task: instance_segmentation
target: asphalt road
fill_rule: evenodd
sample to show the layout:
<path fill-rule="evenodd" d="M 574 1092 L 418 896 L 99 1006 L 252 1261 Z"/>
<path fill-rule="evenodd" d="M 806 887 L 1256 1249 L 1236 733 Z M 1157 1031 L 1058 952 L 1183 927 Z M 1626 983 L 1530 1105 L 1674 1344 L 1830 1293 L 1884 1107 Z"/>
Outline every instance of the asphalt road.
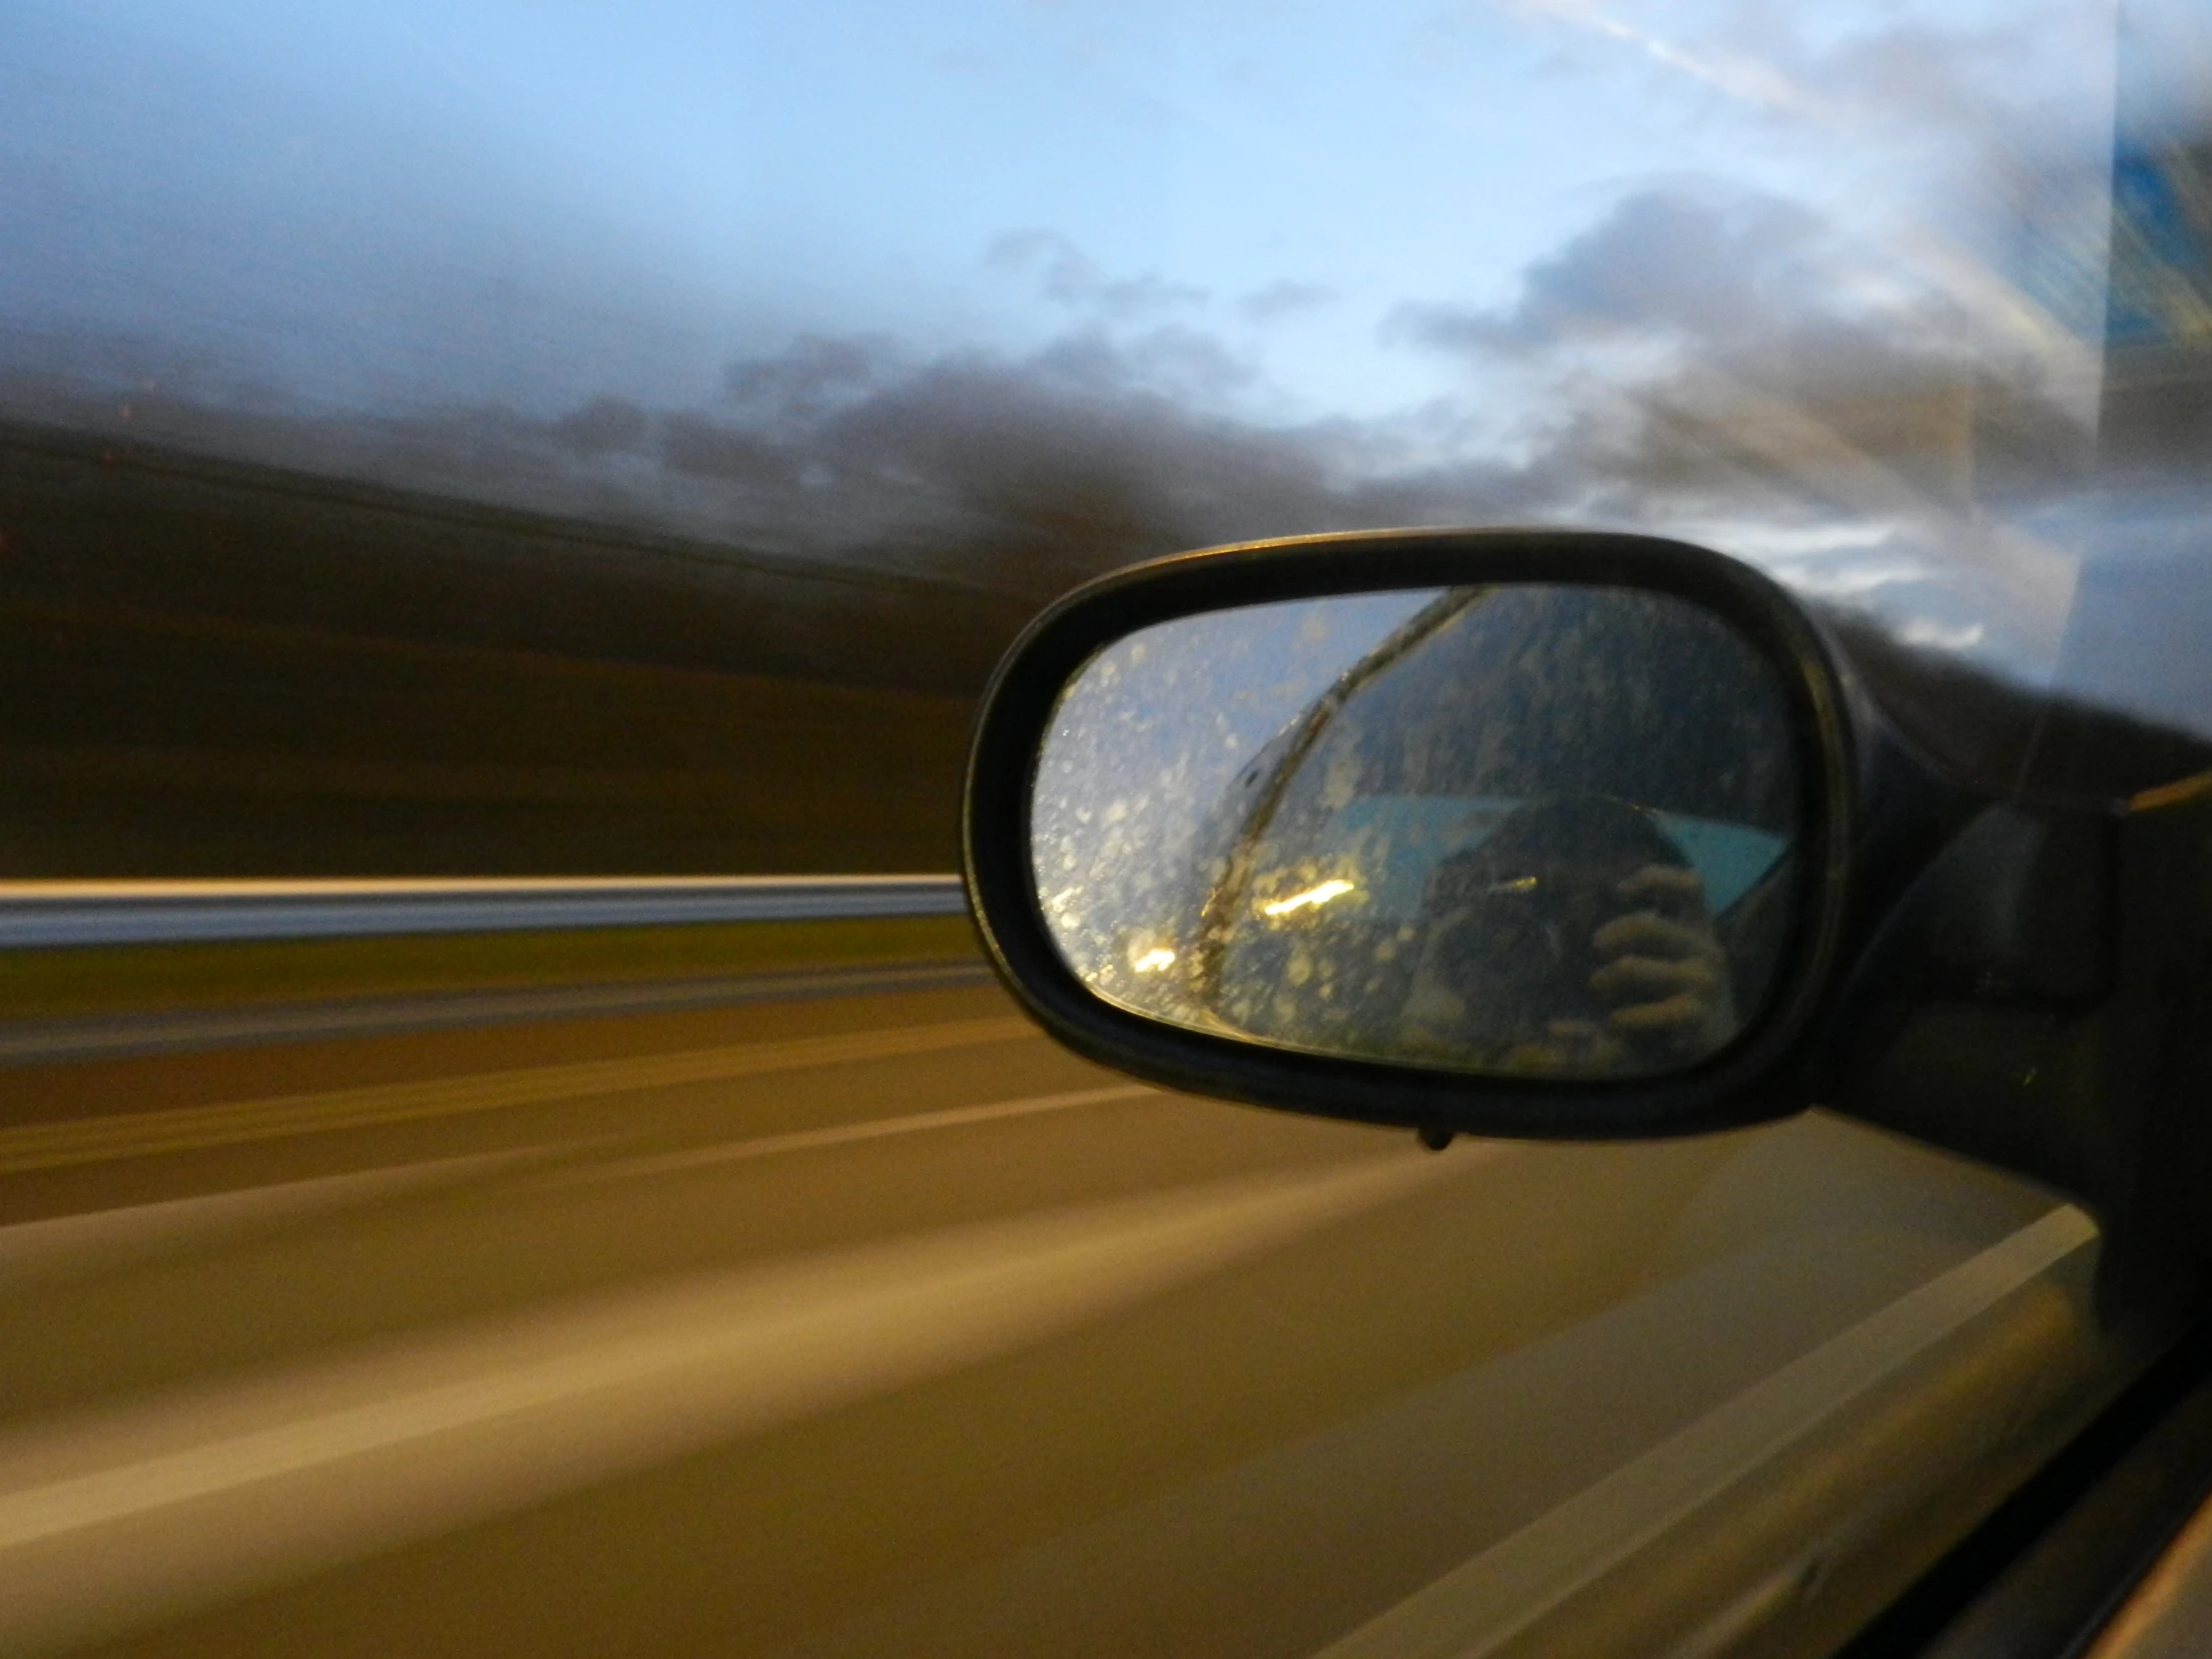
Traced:
<path fill-rule="evenodd" d="M 1411 1138 L 1160 1094 L 1073 1059 L 1040 1037 L 995 989 L 957 987 L 142 1056 L 0 1070 L 0 1652 L 132 1655 L 1355 1655 L 1596 1645 L 1558 1622 L 1692 1521 L 1756 1486 L 1786 1519 L 1736 1527 L 1748 1582 L 1797 1585 L 1725 1618 L 1780 1619 L 1817 1578 L 1772 1540 L 1887 1490 L 1879 1460 L 1793 1488 L 1774 1471 L 1837 1434 L 1928 1433 L 1868 1403 L 1931 1398 L 1928 1366 L 1949 1365 L 1950 1412 L 2019 1427 L 2078 1410 L 2093 1228 L 2049 1197 L 1819 1117 L 1753 1133 L 1627 1148 L 1461 1144 L 1428 1155 Z"/>

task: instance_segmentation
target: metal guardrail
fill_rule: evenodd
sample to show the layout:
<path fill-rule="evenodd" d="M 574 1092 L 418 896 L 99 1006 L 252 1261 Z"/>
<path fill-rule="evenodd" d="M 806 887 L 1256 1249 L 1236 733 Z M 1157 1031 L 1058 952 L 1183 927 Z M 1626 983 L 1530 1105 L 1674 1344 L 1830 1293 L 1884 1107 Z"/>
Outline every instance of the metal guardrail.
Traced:
<path fill-rule="evenodd" d="M 966 909 L 962 884 L 952 875 L 429 880 L 0 882 L 0 949 L 642 926 L 723 922 L 958 915 Z"/>

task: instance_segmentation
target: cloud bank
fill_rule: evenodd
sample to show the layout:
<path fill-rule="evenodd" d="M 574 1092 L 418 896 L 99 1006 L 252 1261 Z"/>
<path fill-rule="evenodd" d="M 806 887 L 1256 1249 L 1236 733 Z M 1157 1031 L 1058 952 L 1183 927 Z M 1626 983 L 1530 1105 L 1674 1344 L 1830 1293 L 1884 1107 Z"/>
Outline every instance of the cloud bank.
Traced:
<path fill-rule="evenodd" d="M 2079 483 L 2088 437 L 2067 399 L 2060 358 L 1985 322 L 1946 287 L 1884 258 L 1798 201 L 1691 179 L 1628 192 L 1525 272 L 1516 294 L 1489 309 L 1432 299 L 1398 306 L 1381 343 L 1450 370 L 1464 391 L 1383 419 L 1264 420 L 1264 364 L 1211 318 L 1213 298 L 1155 275 L 1119 276 L 1058 235 L 1025 230 L 989 252 L 1069 312 L 1066 328 L 1032 350 L 929 350 L 889 332 L 808 333 L 725 366 L 719 396 L 690 407 L 660 407 L 608 390 L 549 415 L 484 401 L 376 415 L 295 406 L 266 388 L 247 396 L 203 359 L 166 359 L 153 344 L 21 335 L 4 344 L 0 407 L 20 417 L 124 431 L 188 447 L 730 542 L 757 552 L 919 572 L 1040 599 L 1100 570 L 1192 546 L 1342 527 L 1512 522 L 1603 524 L 1695 535 L 1765 561 L 1815 591 L 1900 610 L 1921 639 L 2029 652 L 2064 613 L 2069 578 L 2015 534 L 1991 530 L 1989 514 Z M 1236 315 L 1266 321 L 1331 303 L 1326 290 L 1287 280 L 1229 302 Z M 1874 582 L 1867 570 L 1942 572 Z"/>

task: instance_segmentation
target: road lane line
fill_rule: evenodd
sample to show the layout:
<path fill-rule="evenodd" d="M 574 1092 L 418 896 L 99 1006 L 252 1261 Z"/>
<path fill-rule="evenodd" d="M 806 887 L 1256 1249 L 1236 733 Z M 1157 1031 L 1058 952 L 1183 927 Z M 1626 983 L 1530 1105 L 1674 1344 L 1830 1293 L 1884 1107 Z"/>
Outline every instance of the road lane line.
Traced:
<path fill-rule="evenodd" d="M 2079 1208 L 2063 1205 L 1852 1326 L 1332 1645 L 1314 1659 L 1484 1659 L 1690 1517 L 1980 1315 L 2097 1241 L 2096 1224 Z"/>
<path fill-rule="evenodd" d="M 598 1095 L 645 1090 L 1043 1037 L 1034 1023 L 1017 1016 L 1000 1016 L 607 1060 L 589 1061 L 65 1122 L 0 1128 L 0 1174 L 587 1098 Z"/>
<path fill-rule="evenodd" d="M 977 1365 L 1466 1172 L 1483 1148 L 1438 1157 L 1410 1150 L 1320 1170 L 1278 1171 L 934 1233 L 518 1315 L 309 1369 L 229 1383 L 0 1438 L 0 1647 L 14 1654 L 88 1640 L 475 1521 Z"/>
<path fill-rule="evenodd" d="M 461 1156 L 10 1224 L 0 1225 L 0 1288 L 90 1264 L 104 1264 L 145 1251 L 448 1185 L 523 1166 L 550 1163 L 606 1146 L 617 1137 L 599 1136 L 523 1148 Z M 981 1104 L 785 1134 L 748 1138 L 667 1154 L 647 1155 L 542 1174 L 534 1185 L 556 1187 L 582 1186 L 850 1143 L 1062 1110 L 1160 1093 L 1149 1086 L 1130 1084 Z"/>
<path fill-rule="evenodd" d="M 589 1137 L 544 1145 L 461 1156 L 74 1214 L 0 1226 L 0 1288 L 16 1288 L 26 1282 L 89 1265 L 105 1266 L 168 1246 L 201 1241 L 306 1215 L 318 1215 L 387 1197 L 435 1190 L 506 1170 L 573 1156 L 604 1144 L 613 1137 Z"/>
<path fill-rule="evenodd" d="M 318 1001 L 39 1019 L 0 1018 L 0 1066 L 36 1065 L 423 1031 L 464 1027 L 737 1006 L 806 997 L 870 995 L 903 990 L 961 987 L 990 983 L 992 971 L 981 962 L 872 962 L 843 967 L 521 989 L 452 990 L 435 994 L 355 997 Z"/>
<path fill-rule="evenodd" d="M 985 1122 L 1159 1094 L 1159 1090 L 1147 1085 L 1128 1084 L 958 1107 L 805 1131 L 749 1138 L 671 1153 L 638 1156 L 603 1165 L 559 1172 L 543 1178 L 546 1185 L 579 1185 L 660 1174 L 818 1148 Z"/>

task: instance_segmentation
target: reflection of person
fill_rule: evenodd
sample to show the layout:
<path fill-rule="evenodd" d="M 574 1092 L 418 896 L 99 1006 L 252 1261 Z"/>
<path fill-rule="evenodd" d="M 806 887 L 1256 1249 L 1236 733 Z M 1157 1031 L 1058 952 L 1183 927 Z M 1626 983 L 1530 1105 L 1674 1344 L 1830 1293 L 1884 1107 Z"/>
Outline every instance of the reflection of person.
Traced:
<path fill-rule="evenodd" d="M 1738 1027 L 1726 956 L 1714 932 L 1698 875 L 1646 812 L 1611 798 L 1584 796 L 1523 806 L 1476 846 L 1443 860 L 1430 875 L 1423 903 L 1424 937 L 1400 1020 L 1400 1043 L 1449 1062 L 1488 1070 L 1590 1076 L 1647 1074 L 1694 1061 L 1723 1047 Z"/>

